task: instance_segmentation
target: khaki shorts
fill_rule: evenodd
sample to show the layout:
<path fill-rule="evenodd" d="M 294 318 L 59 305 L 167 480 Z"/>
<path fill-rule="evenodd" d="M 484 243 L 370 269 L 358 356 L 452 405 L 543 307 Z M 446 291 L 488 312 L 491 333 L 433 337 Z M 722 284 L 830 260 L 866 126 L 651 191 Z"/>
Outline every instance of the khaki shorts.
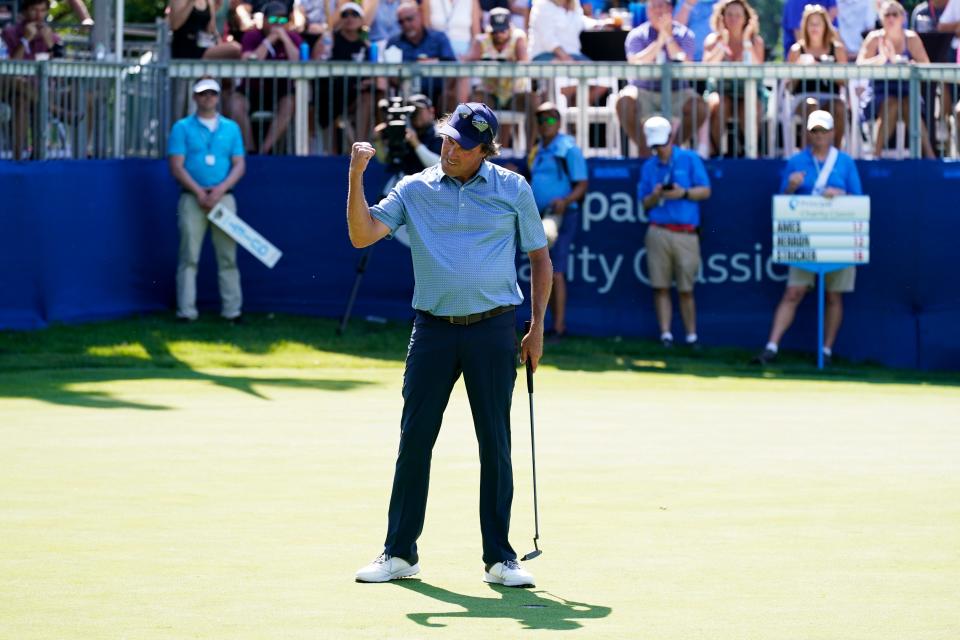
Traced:
<path fill-rule="evenodd" d="M 853 265 L 842 269 L 825 274 L 826 291 L 837 293 L 849 293 L 854 291 L 856 269 Z M 791 266 L 788 275 L 788 286 L 800 287 L 804 286 L 812 288 L 816 282 L 816 273 L 799 268 Z"/>
<path fill-rule="evenodd" d="M 619 93 L 620 97 L 634 98 L 637 102 L 637 116 L 641 122 L 648 117 L 662 112 L 661 106 L 662 102 L 661 93 L 639 88 L 632 84 L 627 86 Z M 671 117 L 678 119 L 682 118 L 684 106 L 692 99 L 697 99 L 697 94 L 690 88 L 673 91 L 671 97 Z"/>
<path fill-rule="evenodd" d="M 650 284 L 654 289 L 668 289 L 676 281 L 677 290 L 684 293 L 692 292 L 701 261 L 699 239 L 697 234 L 671 231 L 662 227 L 651 225 L 646 233 L 645 242 Z"/>

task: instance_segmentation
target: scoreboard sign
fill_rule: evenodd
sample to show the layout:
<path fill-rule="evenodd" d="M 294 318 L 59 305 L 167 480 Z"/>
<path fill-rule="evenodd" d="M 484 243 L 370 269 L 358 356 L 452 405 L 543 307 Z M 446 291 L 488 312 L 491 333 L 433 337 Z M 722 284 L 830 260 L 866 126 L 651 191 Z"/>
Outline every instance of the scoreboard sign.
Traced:
<path fill-rule="evenodd" d="M 868 196 L 839 196 L 831 198 L 816 196 L 776 195 L 773 199 L 773 234 L 772 253 L 774 262 L 784 264 L 810 263 L 849 264 L 869 264 L 869 250 L 870 200 Z"/>

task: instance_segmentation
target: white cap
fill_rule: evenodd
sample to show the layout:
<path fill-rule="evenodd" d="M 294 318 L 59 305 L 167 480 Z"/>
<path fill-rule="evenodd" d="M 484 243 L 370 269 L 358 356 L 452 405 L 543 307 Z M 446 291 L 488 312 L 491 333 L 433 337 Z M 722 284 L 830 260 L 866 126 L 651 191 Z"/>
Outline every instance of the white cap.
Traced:
<path fill-rule="evenodd" d="M 829 112 L 822 110 L 817 110 L 810 113 L 807 122 L 807 130 L 809 131 L 819 127 L 829 131 L 834 129 L 834 120 L 832 116 Z"/>
<path fill-rule="evenodd" d="M 346 11 L 351 10 L 357 12 L 361 18 L 365 17 L 364 11 L 360 4 L 353 2 L 347 2 L 338 9 L 338 15 L 342 15 Z"/>
<path fill-rule="evenodd" d="M 219 94 L 221 93 L 221 88 L 219 84 L 216 80 L 209 78 L 205 78 L 198 81 L 193 88 L 193 93 L 200 93 L 206 91 L 211 90 Z"/>
<path fill-rule="evenodd" d="M 670 138 L 671 130 L 671 124 L 666 118 L 659 116 L 654 116 L 649 118 L 644 122 L 643 129 L 647 144 L 650 147 L 663 145 L 667 144 Z"/>

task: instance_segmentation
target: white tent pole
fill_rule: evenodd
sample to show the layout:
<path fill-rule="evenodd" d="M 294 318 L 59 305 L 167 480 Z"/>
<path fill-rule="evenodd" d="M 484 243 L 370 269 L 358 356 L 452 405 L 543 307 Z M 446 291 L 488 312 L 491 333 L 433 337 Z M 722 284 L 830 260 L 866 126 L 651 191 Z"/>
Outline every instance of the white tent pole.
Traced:
<path fill-rule="evenodd" d="M 125 20 L 124 13 L 124 0 L 115 0 L 116 4 L 115 9 L 115 41 L 114 46 L 115 60 L 119 62 L 123 59 L 124 29 Z"/>

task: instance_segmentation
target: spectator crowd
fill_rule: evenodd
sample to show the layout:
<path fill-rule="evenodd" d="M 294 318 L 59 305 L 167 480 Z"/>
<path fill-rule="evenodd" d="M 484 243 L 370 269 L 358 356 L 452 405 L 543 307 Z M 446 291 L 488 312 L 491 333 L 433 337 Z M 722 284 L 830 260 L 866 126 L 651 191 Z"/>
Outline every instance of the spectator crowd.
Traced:
<path fill-rule="evenodd" d="M 780 57 L 788 64 L 816 66 L 854 64 L 867 66 L 956 61 L 960 30 L 960 0 L 930 0 L 918 3 L 909 14 L 897 0 L 785 0 L 782 17 L 781 50 L 761 36 L 761 17 L 748 0 L 647 0 L 643 3 L 609 0 L 391 0 L 171 0 L 165 12 L 170 31 L 169 56 L 174 59 L 268 61 L 409 62 L 497 62 L 591 63 L 583 33 L 601 32 L 606 43 L 623 41 L 622 60 L 638 64 L 758 64 Z M 760 114 L 770 96 L 763 84 L 749 96 L 745 80 L 721 78 L 673 82 L 667 114 L 659 80 L 591 80 L 587 96 L 592 106 L 614 110 L 619 128 L 641 158 L 651 155 L 641 124 L 653 114 L 665 115 L 675 127 L 677 141 L 705 157 L 743 154 L 748 103 L 755 102 Z M 825 72 L 822 79 L 792 81 L 776 89 L 799 126 L 780 135 L 793 138 L 786 150 L 802 143 L 802 123 L 811 112 L 823 108 L 835 117 L 834 141 L 839 146 L 861 120 L 873 123 L 876 133 L 867 148 L 877 158 L 896 143 L 898 124 L 910 121 L 907 81 L 831 81 Z M 441 112 L 469 99 L 484 100 L 497 109 L 526 114 L 524 118 L 506 122 L 501 142 L 525 156 L 536 135 L 536 109 L 544 101 L 558 102 L 560 109 L 576 106 L 576 85 L 571 81 L 546 81 L 495 73 L 483 78 L 433 77 L 423 68 L 418 91 L 428 96 Z M 386 115 L 377 105 L 402 90 L 397 80 L 360 74 L 315 83 L 308 98 L 312 140 L 332 131 L 321 151 L 343 153 L 353 140 L 368 139 Z M 224 114 L 239 123 L 247 153 L 292 153 L 291 123 L 295 108 L 292 80 L 252 75 L 249 79 L 222 79 Z M 0 57 L 33 60 L 63 56 L 63 47 L 48 18 L 50 0 L 22 0 L 17 17 L 3 29 Z M 956 84 L 925 83 L 921 105 L 922 153 L 934 158 L 938 134 L 943 149 L 943 125 L 960 116 Z M 36 102 L 36 86 L 3 78 L 0 100 L 16 104 L 14 156 L 18 157 L 26 142 L 30 109 Z M 178 117 L 194 108 L 185 87 L 175 96 L 174 115 Z"/>
<path fill-rule="evenodd" d="M 484 103 L 503 115 L 497 141 L 525 159 L 536 203 L 544 220 L 554 265 L 550 336 L 559 340 L 565 333 L 566 284 L 563 275 L 587 187 L 586 152 L 568 132 L 575 120 L 566 109 L 585 97 L 592 107 L 607 107 L 644 162 L 637 193 L 651 220 L 645 242 L 661 342 L 673 346 L 671 289 L 675 286 L 686 346 L 698 345 L 693 287 L 700 264 L 700 202 L 710 198 L 711 187 L 702 159 L 737 152 L 749 135 L 747 110 L 762 112 L 768 87 L 725 73 L 703 81 L 672 78 L 669 101 L 662 94 L 668 82 L 657 79 L 591 79 L 583 95 L 569 82 L 490 73 L 480 78 L 454 77 L 430 70 L 436 62 L 490 62 L 493 69 L 519 62 L 589 64 L 583 32 L 622 36 L 623 61 L 637 65 L 761 64 L 781 54 L 785 64 L 826 68 L 831 65 L 881 66 L 956 61 L 960 29 L 960 0 L 928 0 L 908 11 L 896 0 L 786 0 L 782 15 L 781 52 L 761 35 L 761 17 L 748 0 L 648 0 L 625 7 L 594 0 L 464 0 L 169 0 L 170 58 L 259 62 L 332 61 L 346 63 L 416 62 L 420 71 L 418 94 L 404 97 L 399 81 L 386 75 L 337 76 L 312 84 L 308 103 L 312 128 L 338 131 L 327 150 L 344 154 L 355 140 L 373 140 L 381 161 L 394 164 L 396 175 L 416 173 L 439 162 L 441 143 L 434 120 L 462 103 Z M 183 190 L 178 212 L 182 236 L 178 274 L 178 316 L 185 321 L 196 319 L 195 292 L 196 266 L 207 223 L 204 214 L 220 202 L 236 211 L 231 188 L 242 177 L 248 153 L 291 153 L 289 132 L 296 108 L 293 79 L 254 72 L 218 81 L 208 77 L 174 100 L 177 119 L 168 144 L 172 172 Z M 882 157 L 901 123 L 911 119 L 908 81 L 839 81 L 825 75 L 786 81 L 779 88 L 788 116 L 799 123 L 791 152 L 780 193 L 836 195 L 861 193 L 853 157 L 838 151 L 862 117 L 874 122 L 873 157 Z M 63 56 L 63 42 L 49 22 L 50 0 L 22 0 L 16 20 L 1 30 L 0 59 L 43 60 Z M 13 103 L 13 159 L 21 159 L 41 90 L 35 77 L 0 76 L 0 101 Z M 923 157 L 935 157 L 932 114 L 960 119 L 957 85 L 945 82 L 922 87 L 920 141 Z M 813 278 L 809 273 L 793 268 L 759 363 L 771 362 Z M 234 243 L 213 229 L 225 318 L 240 319 L 242 298 Z M 828 281 L 825 354 L 829 359 L 842 316 L 842 294 L 853 291 L 853 268 L 835 273 Z"/>

